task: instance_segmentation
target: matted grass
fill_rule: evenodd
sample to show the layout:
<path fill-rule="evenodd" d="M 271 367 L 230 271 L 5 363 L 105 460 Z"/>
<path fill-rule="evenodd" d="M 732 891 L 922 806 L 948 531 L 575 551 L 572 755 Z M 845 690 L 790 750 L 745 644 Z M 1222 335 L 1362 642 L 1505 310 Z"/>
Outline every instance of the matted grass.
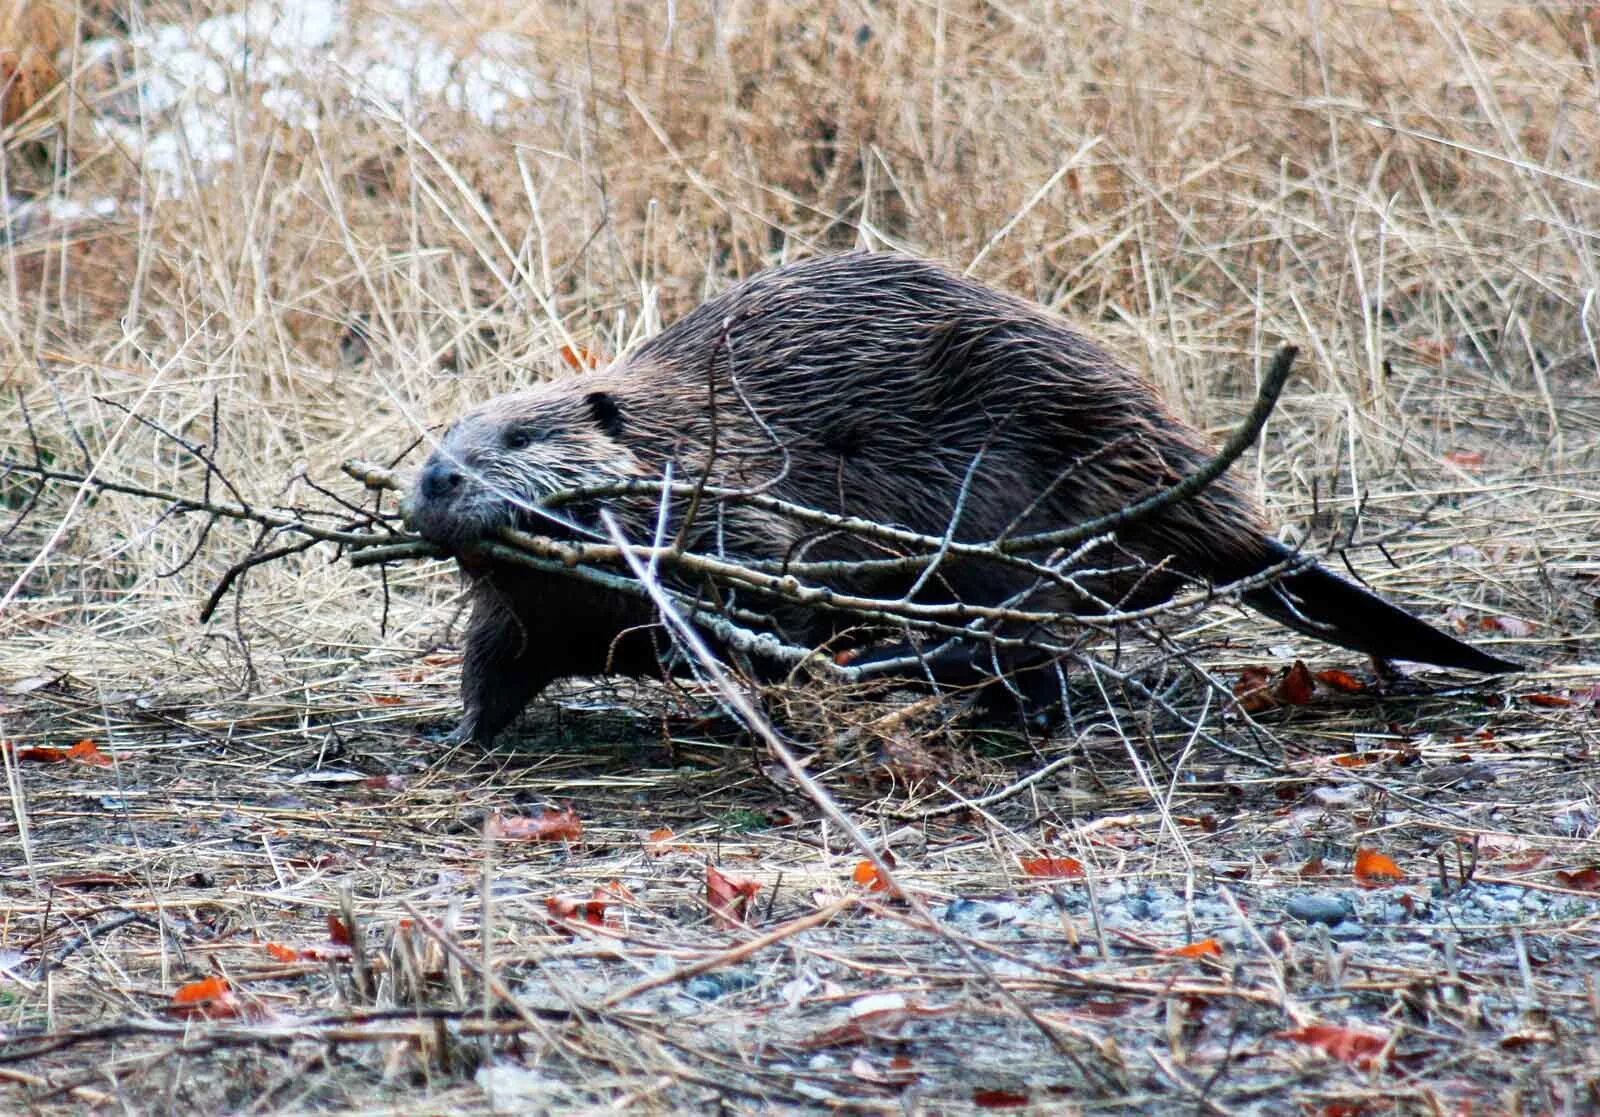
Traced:
<path fill-rule="evenodd" d="M 938 920 L 929 929 L 908 906 L 852 882 L 861 853 L 703 697 L 649 688 L 571 687 L 532 712 L 513 749 L 451 749 L 457 584 L 443 563 L 356 571 L 321 550 L 255 569 L 205 627 L 198 606 L 255 535 L 125 496 L 52 488 L 0 549 L 0 736 L 12 743 L 0 837 L 0 1099 L 30 1111 L 754 1111 L 831 1107 L 955 1113 L 1019 1102 L 1043 1111 L 1585 1112 L 1595 1100 L 1595 771 L 1600 492 L 1600 10 L 1591 5 L 1260 5 L 1206 4 L 587 5 L 289 8 L 253 23 L 198 4 L 148 4 L 134 20 L 85 4 L 59 67 L 68 81 L 4 132 L 9 235 L 0 260 L 0 451 L 169 491 L 198 493 L 205 470 L 148 421 L 206 446 L 242 498 L 260 506 L 322 504 L 313 482 L 357 499 L 338 462 L 397 455 L 473 399 L 566 369 L 562 346 L 614 355 L 741 275 L 812 252 L 887 245 L 938 257 L 1057 309 L 1148 374 L 1188 418 L 1220 439 L 1243 412 L 1274 346 L 1298 343 L 1302 368 L 1243 469 L 1286 536 L 1352 545 L 1348 562 L 1377 589 L 1530 665 L 1514 679 L 1338 697 L 1248 720 L 1178 679 L 1173 700 L 1227 752 L 1130 694 L 1100 695 L 1072 731 L 1042 742 L 805 694 L 780 696 L 817 749 L 811 766 Z M 1360 666 L 1237 610 L 1213 610 L 1168 632 L 1227 686 L 1249 665 Z M 485 820 L 534 816 L 569 802 L 585 824 L 578 842 L 486 841 Z M 762 882 L 744 930 L 720 926 L 706 907 L 705 864 Z M 1283 1034 L 1319 1022 L 1384 1038 L 1344 1062 Z M 211 1020 L 172 1007 L 179 987 L 223 974 L 235 1014 Z M 602 924 L 553 922 L 548 902 L 616 882 Z M 1350 878 L 1357 847 L 1388 853 L 1407 879 L 1368 891 Z M 25 759 L 87 737 L 116 760 L 105 768 Z M 990 808 L 918 815 L 1008 787 L 1064 757 L 1073 761 Z M 158 68 L 201 64 L 210 87 L 167 101 Z M 329 913 L 356 924 L 354 958 L 327 945 Z M 1029 876 L 1026 860 L 1074 858 L 1082 876 Z M 1214 938 L 1220 961 L 1155 953 Z M 9 526 L 31 488 L 0 481 Z M 181 37 L 249 52 L 174 54 Z"/>

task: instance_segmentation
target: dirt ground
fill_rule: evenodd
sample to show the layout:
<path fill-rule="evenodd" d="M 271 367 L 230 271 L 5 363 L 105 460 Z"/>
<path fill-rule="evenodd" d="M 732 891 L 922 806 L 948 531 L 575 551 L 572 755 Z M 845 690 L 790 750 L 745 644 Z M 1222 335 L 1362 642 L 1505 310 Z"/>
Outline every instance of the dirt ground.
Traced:
<path fill-rule="evenodd" d="M 1473 4 L 1273 9 L 1247 4 L 982 4 L 402 6 L 287 0 L 245 8 L 162 1 L 142 8 L 23 4 L 0 21 L 0 58 L 28 74 L 4 102 L 0 486 L 0 1109 L 26 1113 L 965 1112 L 1381 1115 L 1600 1112 L 1600 649 L 1600 281 L 1593 244 L 1600 227 L 1600 8 Z M 808 790 L 703 687 L 581 681 L 548 693 L 495 750 L 454 745 L 462 590 L 442 561 L 355 569 L 327 543 L 226 576 L 290 535 L 173 498 L 331 524 L 373 499 L 338 469 L 351 456 L 415 467 L 425 432 L 491 392 L 609 359 L 734 280 L 779 261 L 857 246 L 934 255 L 1057 310 L 1150 377 L 1181 413 L 1220 442 L 1244 414 L 1275 346 L 1299 344 L 1303 364 L 1255 449 L 1237 464 L 1280 529 L 1430 621 L 1528 666 L 1492 680 L 1423 668 L 1380 680 L 1369 664 L 1222 603 L 1090 646 L 1067 721 L 1046 735 L 962 715 L 961 700 L 800 687 L 761 694 L 762 709 L 821 789 Z"/>

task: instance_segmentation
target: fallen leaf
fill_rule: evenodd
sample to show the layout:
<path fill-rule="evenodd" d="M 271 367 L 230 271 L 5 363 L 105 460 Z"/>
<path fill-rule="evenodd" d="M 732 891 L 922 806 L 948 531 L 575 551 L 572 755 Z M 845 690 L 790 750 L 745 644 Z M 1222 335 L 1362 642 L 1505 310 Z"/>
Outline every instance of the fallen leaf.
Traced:
<path fill-rule="evenodd" d="M 1461 450 L 1453 450 L 1444 455 L 1445 460 L 1464 469 L 1479 469 L 1485 465 L 1485 456 L 1481 451 Z"/>
<path fill-rule="evenodd" d="M 1572 871 L 1556 870 L 1554 874 L 1557 881 L 1565 887 L 1578 891 L 1591 892 L 1600 892 L 1600 867 L 1591 866 L 1580 870 Z"/>
<path fill-rule="evenodd" d="M 387 706 L 397 706 L 404 705 L 407 700 L 401 696 L 389 694 L 370 695 L 372 703 Z"/>
<path fill-rule="evenodd" d="M 1389 1042 L 1387 1035 L 1332 1025 L 1316 1024 L 1277 1034 L 1279 1038 L 1318 1048 L 1331 1056 L 1359 1069 L 1366 1069 Z"/>
<path fill-rule="evenodd" d="M 277 942 L 265 943 L 265 949 L 269 955 L 280 962 L 289 963 L 300 960 L 300 951 Z"/>
<path fill-rule="evenodd" d="M 1354 676 L 1344 671 L 1336 669 L 1326 669 L 1315 674 L 1317 680 L 1332 689 L 1346 693 L 1365 693 L 1366 685 Z"/>
<path fill-rule="evenodd" d="M 559 809 L 549 808 L 540 816 L 504 816 L 498 813 L 490 817 L 485 827 L 488 836 L 504 840 L 527 841 L 565 841 L 574 842 L 581 838 L 583 831 L 581 820 L 572 807 Z"/>
<path fill-rule="evenodd" d="M 1001 1089 L 975 1090 L 972 1096 L 973 1104 L 980 1108 L 990 1109 L 1007 1108 L 1021 1108 L 1029 1105 L 1030 1099 L 1028 1095 Z"/>
<path fill-rule="evenodd" d="M 390 773 L 371 776 L 361 780 L 362 786 L 378 790 L 401 791 L 407 787 L 408 781 L 407 776 L 396 773 Z"/>
<path fill-rule="evenodd" d="M 1166 949 L 1158 952 L 1164 956 L 1187 958 L 1212 957 L 1220 957 L 1224 954 L 1220 943 L 1215 938 L 1209 938 L 1205 940 L 1180 947 Z"/>
<path fill-rule="evenodd" d="M 180 986 L 173 994 L 172 1007 L 184 1015 L 191 1015 L 214 1019 L 234 1017 L 240 1014 L 240 1006 L 232 991 L 230 984 L 221 976 L 213 976 L 208 978 Z"/>
<path fill-rule="evenodd" d="M 603 926 L 606 922 L 606 900 L 597 897 L 588 899 L 559 896 L 551 896 L 546 899 L 547 910 L 555 919 L 587 923 L 597 926 Z"/>
<path fill-rule="evenodd" d="M 1276 696 L 1283 705 L 1306 705 L 1310 703 L 1315 693 L 1315 684 L 1311 673 L 1303 661 L 1296 659 L 1277 687 Z"/>
<path fill-rule="evenodd" d="M 338 915 L 330 912 L 327 916 L 327 926 L 330 941 L 336 945 L 349 946 L 353 943 L 350 930 Z"/>
<path fill-rule="evenodd" d="M 79 741 L 66 750 L 67 758 L 75 762 L 95 766 L 110 766 L 113 762 L 113 757 L 101 751 L 93 740 L 84 739 Z"/>
<path fill-rule="evenodd" d="M 1260 713 L 1276 707 L 1277 703 L 1272 691 L 1273 673 L 1270 668 L 1258 667 L 1250 667 L 1243 670 L 1233 689 L 1234 695 L 1241 709 L 1250 714 Z"/>
<path fill-rule="evenodd" d="M 889 891 L 889 882 L 883 878 L 876 865 L 871 860 L 863 860 L 857 863 L 853 872 L 853 880 L 858 884 L 868 886 L 869 890 L 875 892 Z M 895 864 L 895 860 L 891 852 L 886 850 L 881 855 L 885 863 L 892 868 Z"/>
<path fill-rule="evenodd" d="M 560 350 L 561 359 L 572 368 L 580 370 L 598 368 L 603 362 L 594 352 L 582 346 L 570 345 L 563 345 Z"/>
<path fill-rule="evenodd" d="M 1375 850 L 1362 848 L 1356 851 L 1354 867 L 1354 878 L 1365 887 L 1385 887 L 1405 879 L 1404 873 L 1391 858 Z"/>
<path fill-rule="evenodd" d="M 1554 694 L 1542 693 L 1536 693 L 1523 696 L 1523 700 L 1532 705 L 1549 708 L 1571 707 L 1575 704 L 1572 699 Z"/>
<path fill-rule="evenodd" d="M 1021 866 L 1025 874 L 1031 877 L 1074 879 L 1083 877 L 1085 873 L 1083 864 L 1075 858 L 1063 856 L 1026 859 L 1021 860 Z"/>
<path fill-rule="evenodd" d="M 750 900 L 762 886 L 756 881 L 720 872 L 715 866 L 708 864 L 706 868 L 707 902 L 718 925 L 728 929 L 745 925 Z"/>
<path fill-rule="evenodd" d="M 1480 618 L 1479 627 L 1487 631 L 1499 631 L 1515 637 L 1527 637 L 1532 635 L 1535 630 L 1533 623 L 1524 619 L 1514 616 L 1501 615 Z"/>

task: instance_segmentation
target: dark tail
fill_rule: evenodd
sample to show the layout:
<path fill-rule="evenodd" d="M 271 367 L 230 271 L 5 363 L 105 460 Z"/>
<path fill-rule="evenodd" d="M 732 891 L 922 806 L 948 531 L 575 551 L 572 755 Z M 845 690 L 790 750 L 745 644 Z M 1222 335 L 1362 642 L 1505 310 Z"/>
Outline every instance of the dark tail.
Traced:
<path fill-rule="evenodd" d="M 1384 659 L 1400 659 L 1485 673 L 1521 671 L 1522 665 L 1487 654 L 1426 623 L 1362 587 L 1319 566 L 1312 566 L 1242 595 L 1247 604 L 1291 628 L 1324 641 Z M 1275 541 L 1269 541 L 1268 561 L 1273 564 L 1291 558 L 1294 552 Z"/>

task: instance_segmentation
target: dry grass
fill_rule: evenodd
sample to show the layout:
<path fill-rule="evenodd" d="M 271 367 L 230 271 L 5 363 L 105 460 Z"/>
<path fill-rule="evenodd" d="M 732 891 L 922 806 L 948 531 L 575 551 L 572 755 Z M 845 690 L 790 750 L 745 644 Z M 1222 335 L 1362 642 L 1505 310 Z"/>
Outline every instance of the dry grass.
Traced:
<path fill-rule="evenodd" d="M 1207 729 L 1273 762 L 1258 768 L 1199 744 L 1122 694 L 1081 738 L 1035 745 L 918 722 L 875 727 L 847 707 L 815 766 L 930 904 L 988 902 L 1006 918 L 945 926 L 989 942 L 987 976 L 886 902 L 708 971 L 708 985 L 601 1004 L 639 979 L 710 958 L 849 893 L 856 852 L 742 743 L 658 693 L 575 692 L 530 725 L 524 750 L 485 757 L 438 743 L 455 703 L 447 642 L 456 585 L 441 566 L 355 572 L 317 552 L 258 570 L 209 627 L 193 623 L 200 601 L 253 540 L 245 528 L 166 518 L 146 500 L 53 490 L 1 548 L 0 735 L 25 747 L 94 738 L 119 757 L 112 769 L 10 764 L 0 866 L 0 1073 L 20 1109 L 389 1111 L 801 1109 L 833 1104 L 957 1113 L 1004 1089 L 1048 1108 L 1280 1112 L 1297 1096 L 1314 1112 L 1588 1111 L 1594 1104 L 1593 901 L 1551 871 L 1597 864 L 1594 769 L 1600 490 L 1600 9 L 1592 5 L 1157 3 L 1133 4 L 540 5 L 401 10 L 351 3 L 345 39 L 267 87 L 232 69 L 200 100 L 234 123 L 232 159 L 177 158 L 172 179 L 95 121 L 140 122 L 136 57 L 67 47 L 63 86 L 41 95 L 3 132 L 11 224 L 0 262 L 0 451 L 27 453 L 30 432 L 63 465 L 187 493 L 204 481 L 193 461 L 125 409 L 208 446 L 244 498 L 261 505 L 314 503 L 344 457 L 397 455 L 465 402 L 562 369 L 562 344 L 614 354 L 741 275 L 790 257 L 866 244 L 936 255 L 1062 311 L 1151 375 L 1194 422 L 1220 436 L 1249 404 L 1262 362 L 1280 340 L 1301 344 L 1303 365 L 1248 467 L 1275 521 L 1305 537 L 1391 538 L 1349 557 L 1374 586 L 1470 629 L 1501 615 L 1533 624 L 1506 648 L 1538 669 L 1512 683 L 1427 697 L 1329 699 L 1254 729 L 1211 708 Z M 408 116 L 350 94 L 348 59 L 393 18 L 470 58 L 489 53 L 527 71 L 529 93 L 491 126 L 428 87 Z M 1280 913 L 1294 890 L 1349 891 L 1344 875 L 1301 880 L 1297 867 L 1318 853 L 1342 875 L 1359 844 L 1401 859 L 1425 916 L 1369 916 L 1371 939 L 1339 946 Z M 1428 890 L 1434 849 L 1477 836 L 1480 880 L 1513 880 L 1557 901 L 1493 926 Z M 1324 666 L 1353 666 L 1256 621 L 1217 612 L 1180 636 L 1223 678 L 1285 643 Z M 929 770 L 978 795 L 1070 753 L 1079 763 L 996 809 L 897 831 L 907 802 L 943 802 Z M 1397 1037 L 1380 1070 L 1355 1071 L 1272 1036 L 1311 1019 L 1378 1027 Z M 572 800 L 588 824 L 580 846 L 485 844 L 482 820 Z M 720 929 L 705 913 L 703 860 L 764 880 L 750 932 Z M 270 959 L 260 942 L 312 943 L 342 902 L 366 931 L 365 964 Z M 835 1032 L 845 1005 L 866 992 L 901 992 L 928 1009 L 892 1040 Z M 1180 898 L 1161 942 L 1103 926 L 1107 891 L 1156 888 Z M 212 971 L 228 974 L 249 1012 L 232 1021 L 176 1020 L 167 1007 L 176 986 Z M 619 878 L 635 895 L 607 928 L 554 928 L 544 902 Z M 1083 859 L 1095 883 L 1062 882 L 1057 910 L 1016 862 L 1047 850 Z M 1227 924 L 1226 966 L 1151 956 Z M 264 110 L 269 88 L 297 90 L 320 124 L 297 128 Z M 144 24 L 193 26 L 210 8 L 164 1 L 142 7 Z M 127 42 L 112 8 L 86 4 L 66 25 Z M 399 790 L 328 781 L 343 772 L 405 775 Z M 657 855 L 641 836 L 664 825 L 683 847 Z M 1324 758 L 1362 749 L 1379 759 L 1347 769 Z M 1051 1044 L 1000 989 L 1045 1016 Z M 19 510 L 28 490 L 0 480 L 0 502 Z"/>

